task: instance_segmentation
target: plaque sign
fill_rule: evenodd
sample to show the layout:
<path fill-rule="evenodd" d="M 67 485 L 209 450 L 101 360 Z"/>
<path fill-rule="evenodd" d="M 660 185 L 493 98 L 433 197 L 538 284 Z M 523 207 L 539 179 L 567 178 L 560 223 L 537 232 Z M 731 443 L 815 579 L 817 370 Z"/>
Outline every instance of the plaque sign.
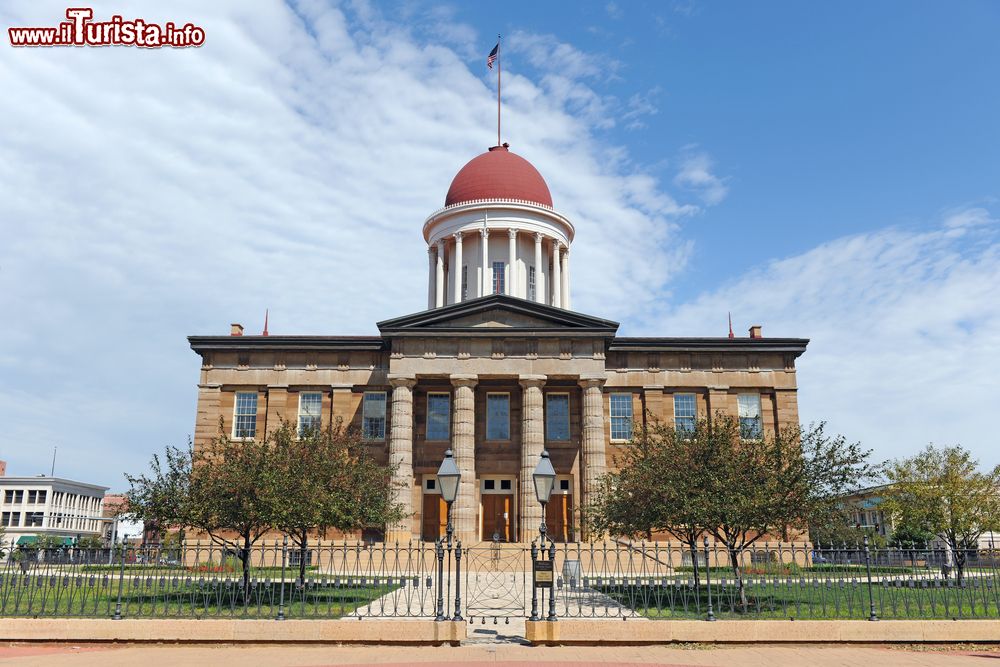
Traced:
<path fill-rule="evenodd" d="M 533 563 L 533 569 L 534 585 L 538 588 L 552 588 L 554 579 L 553 572 L 553 561 L 547 561 L 535 560 Z"/>

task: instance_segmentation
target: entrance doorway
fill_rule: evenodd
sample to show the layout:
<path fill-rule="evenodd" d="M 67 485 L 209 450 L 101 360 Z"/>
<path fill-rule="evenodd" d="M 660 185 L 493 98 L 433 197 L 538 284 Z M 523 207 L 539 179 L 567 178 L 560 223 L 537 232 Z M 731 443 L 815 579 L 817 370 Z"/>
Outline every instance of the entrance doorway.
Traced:
<path fill-rule="evenodd" d="M 556 542 L 572 542 L 575 538 L 573 523 L 573 509 L 572 480 L 567 476 L 559 476 L 557 480 L 549 501 L 545 509 L 545 519 L 549 538 Z"/>
<path fill-rule="evenodd" d="M 429 477 L 424 479 L 423 488 L 423 499 L 421 515 L 421 538 L 426 541 L 433 541 L 445 537 L 447 524 L 447 505 L 436 486 L 436 477 Z"/>
<path fill-rule="evenodd" d="M 480 487 L 481 495 L 481 540 L 490 541 L 494 539 L 494 534 L 502 542 L 511 542 L 516 540 L 516 531 L 515 521 L 516 511 L 514 505 L 514 482 L 513 477 L 490 477 L 481 479 Z"/>

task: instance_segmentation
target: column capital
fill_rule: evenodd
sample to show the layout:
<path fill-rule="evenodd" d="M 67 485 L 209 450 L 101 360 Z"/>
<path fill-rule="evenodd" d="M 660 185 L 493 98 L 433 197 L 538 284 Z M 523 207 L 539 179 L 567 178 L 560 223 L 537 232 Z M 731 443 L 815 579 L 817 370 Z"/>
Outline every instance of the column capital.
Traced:
<path fill-rule="evenodd" d="M 537 387 L 541 387 L 547 382 L 547 375 L 540 375 L 524 374 L 519 376 L 519 383 L 523 388 Z"/>
<path fill-rule="evenodd" d="M 439 251 L 440 252 L 444 250 L 446 243 L 445 239 L 444 238 L 437 240 L 437 247 Z"/>
<path fill-rule="evenodd" d="M 457 244 L 458 243 L 462 243 L 464 232 L 459 231 L 454 233 L 453 236 Z"/>
<path fill-rule="evenodd" d="M 596 387 L 601 388 L 605 383 L 607 378 L 603 375 L 590 374 L 586 375 L 581 375 L 578 381 L 581 387 L 588 388 Z"/>
<path fill-rule="evenodd" d="M 555 238 L 553 240 L 553 246 L 554 250 L 558 252 L 560 250 L 563 248 L 563 245 L 559 239 Z"/>
<path fill-rule="evenodd" d="M 482 237 L 487 238 L 488 238 L 489 234 L 489 229 L 486 227 L 484 227 L 479 230 Z"/>
<path fill-rule="evenodd" d="M 536 243 L 540 243 L 542 242 L 544 238 L 544 234 L 540 232 L 535 232 L 534 234 L 534 238 Z"/>
<path fill-rule="evenodd" d="M 478 383 L 478 375 L 474 374 L 451 374 L 450 378 L 452 385 L 456 387 L 475 387 Z"/>
<path fill-rule="evenodd" d="M 436 251 L 436 248 L 434 244 L 430 244 L 427 248 L 427 252 L 429 256 L 433 256 Z"/>
<path fill-rule="evenodd" d="M 518 232 L 518 230 L 514 228 L 508 228 L 508 230 L 507 230 L 509 238 L 514 239 L 516 239 Z"/>
<path fill-rule="evenodd" d="M 402 387 L 412 388 L 417 382 L 415 375 L 395 374 L 390 374 L 386 377 L 393 388 Z"/>

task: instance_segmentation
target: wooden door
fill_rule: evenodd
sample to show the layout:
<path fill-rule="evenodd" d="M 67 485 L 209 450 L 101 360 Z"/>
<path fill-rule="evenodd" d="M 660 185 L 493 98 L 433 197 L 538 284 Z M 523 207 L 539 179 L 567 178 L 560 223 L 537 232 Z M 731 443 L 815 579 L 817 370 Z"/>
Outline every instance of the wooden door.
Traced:
<path fill-rule="evenodd" d="M 429 541 L 433 541 L 446 535 L 447 519 L 447 505 L 440 494 L 426 494 L 423 496 L 422 521 L 422 539 Z"/>
<path fill-rule="evenodd" d="M 510 542 L 513 537 L 513 494 L 482 494 L 482 540 L 489 541 L 493 539 L 494 532 L 498 534 L 501 541 Z"/>
<path fill-rule="evenodd" d="M 546 506 L 545 518 L 549 537 L 555 542 L 568 542 L 573 540 L 573 517 L 572 496 L 568 494 L 554 494 L 550 497 L 550 501 Z"/>

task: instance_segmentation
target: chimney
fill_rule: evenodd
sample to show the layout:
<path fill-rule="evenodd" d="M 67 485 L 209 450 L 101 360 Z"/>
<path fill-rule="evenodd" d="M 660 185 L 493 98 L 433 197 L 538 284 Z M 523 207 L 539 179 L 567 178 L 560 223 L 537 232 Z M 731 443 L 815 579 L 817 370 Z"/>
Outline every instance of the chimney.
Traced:
<path fill-rule="evenodd" d="M 231 336 L 242 336 L 243 334 L 244 328 L 241 324 L 237 323 L 231 323 Z"/>
<path fill-rule="evenodd" d="M 5 461 L 0 460 L 0 477 L 4 477 L 6 473 L 6 468 L 7 462 Z"/>
<path fill-rule="evenodd" d="M 752 325 L 749 329 L 749 335 L 751 339 L 758 339 L 762 338 L 762 325 Z"/>

